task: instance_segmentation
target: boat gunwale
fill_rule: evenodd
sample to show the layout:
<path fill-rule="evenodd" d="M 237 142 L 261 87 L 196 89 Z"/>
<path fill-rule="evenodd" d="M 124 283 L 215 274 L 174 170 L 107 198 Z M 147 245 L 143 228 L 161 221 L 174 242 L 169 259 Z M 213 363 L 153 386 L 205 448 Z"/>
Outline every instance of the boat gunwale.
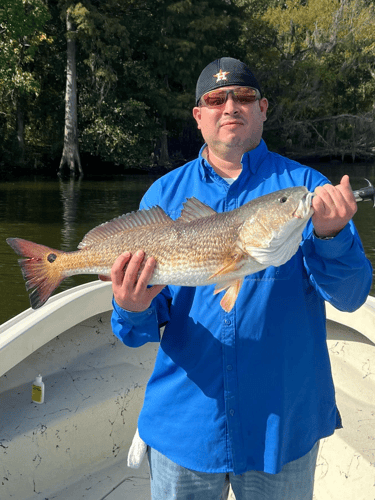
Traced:
<path fill-rule="evenodd" d="M 64 291 L 52 297 L 42 308 L 35 310 L 29 308 L 0 326 L 0 376 L 8 371 L 42 346 L 68 329 L 97 314 L 107 312 L 112 309 L 112 290 L 111 283 L 97 280 Z M 349 327 L 361 333 L 375 345 L 375 297 L 368 296 L 366 302 L 356 311 L 350 313 L 339 311 L 326 302 L 326 309 L 327 319 Z"/>

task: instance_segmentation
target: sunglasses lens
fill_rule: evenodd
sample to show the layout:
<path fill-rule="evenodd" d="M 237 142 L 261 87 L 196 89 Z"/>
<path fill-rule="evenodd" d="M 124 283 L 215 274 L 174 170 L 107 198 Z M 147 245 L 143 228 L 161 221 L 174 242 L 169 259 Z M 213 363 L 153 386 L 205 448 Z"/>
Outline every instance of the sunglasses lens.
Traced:
<path fill-rule="evenodd" d="M 203 96 L 203 99 L 206 105 L 210 107 L 220 106 L 223 105 L 226 99 L 226 95 L 227 95 L 226 91 L 216 91 L 210 92 Z"/>
<path fill-rule="evenodd" d="M 215 107 L 222 106 L 225 102 L 229 93 L 233 94 L 233 100 L 242 104 L 246 104 L 254 102 L 258 97 L 257 90 L 247 87 L 240 88 L 233 90 L 217 90 L 209 92 L 202 97 L 203 100 L 206 106 L 211 107 Z"/>
<path fill-rule="evenodd" d="M 250 103 L 254 102 L 257 98 L 256 93 L 253 89 L 245 89 L 247 90 L 234 91 L 233 96 L 234 94 L 234 99 L 238 101 L 239 103 L 244 104 Z"/>

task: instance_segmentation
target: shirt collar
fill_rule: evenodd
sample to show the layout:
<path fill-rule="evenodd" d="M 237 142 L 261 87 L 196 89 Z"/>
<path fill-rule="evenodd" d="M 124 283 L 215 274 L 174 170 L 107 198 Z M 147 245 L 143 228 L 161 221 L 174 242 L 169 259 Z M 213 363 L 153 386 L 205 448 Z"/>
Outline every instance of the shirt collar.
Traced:
<path fill-rule="evenodd" d="M 207 143 L 204 143 L 199 152 L 199 163 L 203 179 L 207 179 L 207 175 L 208 176 L 214 171 L 210 164 L 208 162 L 206 158 L 206 154 L 204 152 L 207 146 Z"/>
<path fill-rule="evenodd" d="M 254 174 L 256 173 L 263 162 L 268 152 L 268 149 L 263 139 L 261 139 L 259 145 L 254 149 L 245 153 L 244 154 L 241 160 L 242 166 L 243 164 L 243 169 L 247 170 Z"/>
<path fill-rule="evenodd" d="M 207 143 L 205 143 L 201 148 L 199 154 L 199 164 L 202 176 L 203 179 L 207 181 L 208 180 L 214 178 L 221 179 L 221 178 L 212 167 L 207 160 L 207 157 L 205 152 L 203 151 L 207 148 Z"/>
<path fill-rule="evenodd" d="M 263 162 L 268 152 L 268 149 L 263 139 L 261 139 L 259 145 L 254 149 L 243 154 L 241 161 L 244 170 L 255 174 Z M 200 150 L 199 155 L 200 165 L 201 171 L 203 178 L 207 178 L 207 176 L 217 175 L 213 168 L 208 162 L 204 153 L 204 151 L 207 146 L 206 142 Z"/>

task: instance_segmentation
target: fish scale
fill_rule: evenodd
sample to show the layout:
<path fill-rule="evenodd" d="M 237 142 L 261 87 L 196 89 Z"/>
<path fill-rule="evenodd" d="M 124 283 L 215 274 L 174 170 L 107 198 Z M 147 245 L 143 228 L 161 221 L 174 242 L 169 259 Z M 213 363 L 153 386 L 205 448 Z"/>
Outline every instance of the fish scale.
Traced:
<path fill-rule="evenodd" d="M 19 261 L 30 297 L 31 306 L 36 309 L 42 306 L 65 277 L 80 274 L 103 274 L 109 276 L 113 263 L 119 255 L 127 251 L 133 254 L 139 250 L 144 250 L 145 258 L 153 256 L 157 262 L 150 284 L 189 286 L 216 285 L 215 294 L 226 291 L 219 303 L 226 312 L 233 308 L 245 276 L 271 266 L 281 266 L 295 254 L 301 241 L 303 230 L 313 212 L 311 205 L 312 194 L 305 187 L 301 186 L 281 190 L 255 199 L 232 211 L 219 213 L 195 198 L 191 198 L 185 202 L 180 217 L 174 222 L 159 206 L 124 215 L 97 227 L 87 233 L 75 252 L 64 252 L 18 238 L 8 238 L 7 243 L 22 257 Z"/>

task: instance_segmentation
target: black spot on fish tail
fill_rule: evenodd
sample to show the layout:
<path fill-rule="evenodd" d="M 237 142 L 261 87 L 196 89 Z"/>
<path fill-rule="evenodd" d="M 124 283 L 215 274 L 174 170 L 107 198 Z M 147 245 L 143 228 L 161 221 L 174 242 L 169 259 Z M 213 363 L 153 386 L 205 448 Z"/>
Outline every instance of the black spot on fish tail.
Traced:
<path fill-rule="evenodd" d="M 52 263 L 56 260 L 57 256 L 53 253 L 49 254 L 47 258 L 48 262 Z"/>

